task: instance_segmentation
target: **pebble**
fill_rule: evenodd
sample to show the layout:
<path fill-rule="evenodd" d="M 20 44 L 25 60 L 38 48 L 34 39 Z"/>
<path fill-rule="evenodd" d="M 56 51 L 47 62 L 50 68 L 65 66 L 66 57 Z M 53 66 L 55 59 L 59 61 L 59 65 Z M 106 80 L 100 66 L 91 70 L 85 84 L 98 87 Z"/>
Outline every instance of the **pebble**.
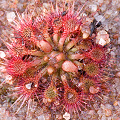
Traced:
<path fill-rule="evenodd" d="M 0 115 L 3 114 L 5 114 L 5 108 L 2 108 L 1 106 L 0 111 Z"/>
<path fill-rule="evenodd" d="M 5 66 L 0 66 L 0 71 L 2 72 L 6 72 L 6 70 Z"/>
<path fill-rule="evenodd" d="M 14 12 L 7 12 L 7 16 L 6 16 L 8 21 L 11 22 L 14 20 L 16 16 Z"/>
<path fill-rule="evenodd" d="M 106 117 L 111 116 L 112 112 L 110 109 L 104 109 Z"/>
<path fill-rule="evenodd" d="M 45 120 L 45 119 L 44 115 L 40 115 L 39 117 L 38 115 L 38 120 Z"/>
<path fill-rule="evenodd" d="M 5 78 L 6 83 L 11 84 L 9 85 L 13 84 L 12 77 L 11 75 L 6 75 Z"/>
<path fill-rule="evenodd" d="M 89 88 L 90 93 L 95 94 L 99 92 L 99 87 L 95 88 L 92 86 Z"/>
<path fill-rule="evenodd" d="M 102 30 L 98 32 L 97 35 L 96 40 L 97 38 L 96 43 L 103 46 L 104 46 L 109 43 L 110 43 L 110 41 L 109 34 L 104 30 Z"/>
<path fill-rule="evenodd" d="M 120 77 L 120 71 L 116 73 L 116 77 Z"/>
<path fill-rule="evenodd" d="M 116 106 L 118 105 L 118 101 L 114 101 L 113 105 Z"/>
<path fill-rule="evenodd" d="M 111 56 L 114 56 L 114 58 L 116 54 L 114 54 L 116 53 L 112 51 L 110 52 Z"/>
<path fill-rule="evenodd" d="M 118 17 L 119 16 L 115 17 L 114 21 L 117 22 L 119 22 L 120 18 Z"/>
<path fill-rule="evenodd" d="M 81 27 L 81 31 L 83 34 L 83 39 L 86 39 L 90 34 L 90 28 L 88 26 L 90 25 L 85 24 L 87 25 L 85 25 Z"/>
<path fill-rule="evenodd" d="M 96 112 L 100 115 L 98 116 L 102 116 L 103 114 L 102 110 L 100 109 Z"/>
<path fill-rule="evenodd" d="M 83 35 L 83 39 L 86 39 L 89 35 L 90 34 L 86 32 L 86 34 L 84 31 Z"/>
<path fill-rule="evenodd" d="M 45 115 L 45 120 L 50 120 L 51 115 L 49 114 L 45 114 L 44 117 Z"/>
<path fill-rule="evenodd" d="M 95 111 L 94 110 L 90 110 L 88 114 L 93 115 L 95 114 Z"/>
<path fill-rule="evenodd" d="M 120 36 L 118 39 L 118 43 L 120 46 Z"/>
<path fill-rule="evenodd" d="M 112 3 L 111 3 L 113 6 L 117 4 L 118 4 L 119 0 L 112 0 Z"/>
<path fill-rule="evenodd" d="M 109 104 L 105 104 L 105 108 L 112 110 L 113 106 Z"/>
<path fill-rule="evenodd" d="M 107 120 L 106 116 L 104 114 L 101 119 L 102 120 Z"/>
<path fill-rule="evenodd" d="M 70 115 L 67 111 L 63 116 L 64 119 L 65 117 L 65 120 L 69 120 L 70 119 Z"/>
<path fill-rule="evenodd" d="M 62 115 L 56 115 L 56 119 L 61 120 L 62 119 Z"/>
<path fill-rule="evenodd" d="M 120 108 L 120 101 L 118 101 L 118 105 Z"/>
<path fill-rule="evenodd" d="M 107 10 L 106 13 L 105 18 L 109 18 L 112 14 L 113 11 L 111 10 Z"/>
<path fill-rule="evenodd" d="M 104 109 L 105 109 L 105 107 L 102 103 L 101 105 L 101 108 Z"/>
<path fill-rule="evenodd" d="M 25 85 L 27 89 L 29 89 L 30 91 L 32 84 L 33 83 L 30 83 Z"/>
<path fill-rule="evenodd" d="M 100 3 L 103 3 L 104 0 L 96 0 Z"/>
<path fill-rule="evenodd" d="M 97 8 L 97 5 L 93 4 L 91 5 L 89 5 L 89 7 L 91 10 L 91 12 L 96 12 Z"/>
<path fill-rule="evenodd" d="M 104 3 L 100 8 L 103 13 L 106 9 L 106 5 Z"/>
<path fill-rule="evenodd" d="M 4 12 L 2 11 L 0 11 L 0 17 L 4 15 Z"/>
<path fill-rule="evenodd" d="M 0 51 L 0 58 L 4 58 L 6 56 L 4 52 L 2 51 Z"/>
<path fill-rule="evenodd" d="M 96 15 L 94 16 L 97 21 L 105 22 L 103 21 L 105 21 L 105 17 L 101 15 Z"/>
<path fill-rule="evenodd" d="M 113 34 L 113 39 L 118 39 L 119 41 L 120 37 L 119 39 L 119 34 L 115 34 L 114 36 Z M 119 42 L 118 45 L 120 42 L 120 40 Z"/>
<path fill-rule="evenodd" d="M 107 117 L 107 120 L 112 120 L 112 117 Z"/>

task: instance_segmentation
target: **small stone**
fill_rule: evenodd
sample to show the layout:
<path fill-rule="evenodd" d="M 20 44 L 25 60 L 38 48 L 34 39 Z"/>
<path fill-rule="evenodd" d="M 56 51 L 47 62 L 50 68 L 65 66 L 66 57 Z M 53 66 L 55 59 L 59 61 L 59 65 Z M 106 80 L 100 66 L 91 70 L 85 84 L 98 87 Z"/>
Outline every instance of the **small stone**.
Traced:
<path fill-rule="evenodd" d="M 115 52 L 112 51 L 110 52 L 111 56 L 115 56 L 116 55 Z"/>
<path fill-rule="evenodd" d="M 103 4 L 100 8 L 103 13 L 106 9 L 106 4 Z"/>
<path fill-rule="evenodd" d="M 91 32 L 89 26 L 93 20 L 88 18 L 86 18 L 85 23 L 84 25 L 80 27 L 81 31 L 83 35 L 83 39 L 85 39 L 89 36 Z"/>
<path fill-rule="evenodd" d="M 104 0 L 96 0 L 100 3 L 103 3 Z"/>
<path fill-rule="evenodd" d="M 61 120 L 62 119 L 62 115 L 56 115 L 56 119 Z"/>
<path fill-rule="evenodd" d="M 47 8 L 51 5 L 47 3 L 43 3 L 43 5 L 46 9 Z"/>
<path fill-rule="evenodd" d="M 0 71 L 2 72 L 6 72 L 6 70 L 5 66 L 0 66 Z"/>
<path fill-rule="evenodd" d="M 93 4 L 88 7 L 91 9 L 91 12 L 95 12 L 97 9 L 97 5 Z"/>
<path fill-rule="evenodd" d="M 97 35 L 96 40 L 97 38 L 96 43 L 103 46 L 104 46 L 109 43 L 110 43 L 110 41 L 109 34 L 104 30 L 102 30 L 98 32 Z"/>
<path fill-rule="evenodd" d="M 120 117 L 115 118 L 117 119 L 113 119 L 116 120 L 120 120 Z"/>
<path fill-rule="evenodd" d="M 4 12 L 2 11 L 0 11 L 0 16 L 3 16 L 4 14 Z"/>
<path fill-rule="evenodd" d="M 116 101 L 112 104 L 115 106 L 117 106 L 118 105 L 118 101 Z"/>
<path fill-rule="evenodd" d="M 83 39 L 85 39 L 90 35 L 88 33 L 83 33 Z"/>
<path fill-rule="evenodd" d="M 113 35 L 113 39 L 118 39 L 119 36 L 119 34 L 115 34 L 115 35 Z M 118 43 L 119 45 L 120 43 Z M 120 41 L 119 41 L 120 42 Z"/>
<path fill-rule="evenodd" d="M 116 73 L 116 77 L 120 77 L 120 71 Z"/>
<path fill-rule="evenodd" d="M 120 108 L 120 101 L 118 101 L 118 105 Z"/>
<path fill-rule="evenodd" d="M 25 85 L 27 89 L 29 89 L 30 91 L 32 84 L 33 83 L 30 83 Z"/>
<path fill-rule="evenodd" d="M 48 11 L 50 11 L 50 9 L 51 7 L 49 3 L 43 3 L 43 14 Z"/>
<path fill-rule="evenodd" d="M 105 17 L 108 18 L 111 16 L 113 11 L 110 9 L 111 10 L 107 10 L 106 13 Z"/>
<path fill-rule="evenodd" d="M 80 89 L 83 84 L 82 82 L 81 82 L 80 83 L 79 82 L 77 86 L 78 86 Z"/>
<path fill-rule="evenodd" d="M 44 117 L 45 115 L 45 120 L 50 120 L 51 115 L 49 114 L 45 114 Z"/>
<path fill-rule="evenodd" d="M 102 120 L 107 120 L 105 115 L 103 115 L 101 119 Z"/>
<path fill-rule="evenodd" d="M 100 116 L 104 115 L 103 114 L 102 110 L 101 109 L 96 112 L 100 115 L 98 116 Z"/>
<path fill-rule="evenodd" d="M 104 46 L 106 43 L 106 42 L 102 37 L 99 42 L 100 45 Z"/>
<path fill-rule="evenodd" d="M 56 106 L 60 105 L 60 103 L 57 99 L 54 103 Z"/>
<path fill-rule="evenodd" d="M 107 117 L 107 120 L 113 120 L 112 117 Z"/>
<path fill-rule="evenodd" d="M 90 110 L 88 114 L 93 115 L 94 115 L 95 111 L 94 110 Z"/>
<path fill-rule="evenodd" d="M 100 15 L 96 15 L 95 18 L 98 22 L 100 22 L 98 21 L 104 22 L 105 20 L 104 16 Z"/>
<path fill-rule="evenodd" d="M 115 22 L 119 22 L 120 18 L 118 17 L 117 16 L 114 20 Z"/>
<path fill-rule="evenodd" d="M 88 15 L 86 13 L 82 13 L 81 12 L 80 16 L 84 17 Z M 79 17 L 78 18 L 79 20 Z"/>
<path fill-rule="evenodd" d="M 106 107 L 102 104 L 101 103 L 101 108 L 104 109 Z"/>
<path fill-rule="evenodd" d="M 118 39 L 118 43 L 120 46 L 120 36 Z"/>
<path fill-rule="evenodd" d="M 63 116 L 64 119 L 65 117 L 65 120 L 69 120 L 70 118 L 70 114 L 66 112 Z"/>
<path fill-rule="evenodd" d="M 46 103 L 49 101 L 45 98 L 43 98 L 43 103 L 47 104 Z"/>
<path fill-rule="evenodd" d="M 113 108 L 113 106 L 109 104 L 105 104 L 105 108 L 110 109 L 112 110 Z"/>
<path fill-rule="evenodd" d="M 7 19 L 10 23 L 11 22 L 15 19 L 16 16 L 14 12 L 7 12 Z"/>
<path fill-rule="evenodd" d="M 2 51 L 0 51 L 0 58 L 4 58 L 6 56 L 4 52 Z"/>
<path fill-rule="evenodd" d="M 106 117 L 111 116 L 112 112 L 110 109 L 104 109 Z"/>
<path fill-rule="evenodd" d="M 95 94 L 99 92 L 99 87 L 95 88 L 92 86 L 89 88 L 90 93 Z"/>
<path fill-rule="evenodd" d="M 39 117 L 38 115 L 38 120 L 45 120 L 45 119 L 44 115 L 40 115 Z"/>
<path fill-rule="evenodd" d="M 7 82 L 5 83 L 12 84 L 13 84 L 12 77 L 11 75 L 6 75 L 5 77 L 6 77 L 5 81 Z"/>

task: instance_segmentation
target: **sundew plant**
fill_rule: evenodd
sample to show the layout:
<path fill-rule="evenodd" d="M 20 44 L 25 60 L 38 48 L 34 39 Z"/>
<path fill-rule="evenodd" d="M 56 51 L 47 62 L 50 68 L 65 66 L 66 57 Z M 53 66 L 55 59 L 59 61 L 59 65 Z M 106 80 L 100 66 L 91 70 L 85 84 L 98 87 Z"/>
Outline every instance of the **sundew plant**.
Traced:
<path fill-rule="evenodd" d="M 59 111 L 62 115 L 66 112 L 70 114 L 76 113 L 79 119 L 81 111 L 85 111 L 89 110 L 93 108 L 93 103 L 97 101 L 102 101 L 102 95 L 110 92 L 108 83 L 109 79 L 107 69 L 109 65 L 109 61 L 111 58 L 108 49 L 110 44 L 110 40 L 109 35 L 106 30 L 102 27 L 101 20 L 97 20 L 93 17 L 97 12 L 90 13 L 86 10 L 87 2 L 82 5 L 76 4 L 76 1 L 60 2 L 62 3 L 57 2 L 53 3 L 48 2 L 46 7 L 40 2 L 35 4 L 38 6 L 31 11 L 33 12 L 26 12 L 29 7 L 27 7 L 25 12 L 21 13 L 16 10 L 16 17 L 13 21 L 9 21 L 9 25 L 11 26 L 13 38 L 8 35 L 4 35 L 8 40 L 1 39 L 5 46 L 6 46 L 6 50 L 0 50 L 0 65 L 6 69 L 2 72 L 10 77 L 1 82 L 0 88 L 4 88 L 6 86 L 10 86 L 12 92 L 11 96 L 15 98 L 8 110 L 15 115 L 19 113 L 22 108 L 26 107 L 26 117 L 29 113 L 31 104 L 33 101 L 37 102 L 37 106 L 42 108 L 47 107 L 45 108 L 51 111 Z M 17 109 L 12 110 L 16 105 Z M 39 11 L 35 10 L 39 7 Z M 99 12 L 99 9 L 95 10 Z"/>

